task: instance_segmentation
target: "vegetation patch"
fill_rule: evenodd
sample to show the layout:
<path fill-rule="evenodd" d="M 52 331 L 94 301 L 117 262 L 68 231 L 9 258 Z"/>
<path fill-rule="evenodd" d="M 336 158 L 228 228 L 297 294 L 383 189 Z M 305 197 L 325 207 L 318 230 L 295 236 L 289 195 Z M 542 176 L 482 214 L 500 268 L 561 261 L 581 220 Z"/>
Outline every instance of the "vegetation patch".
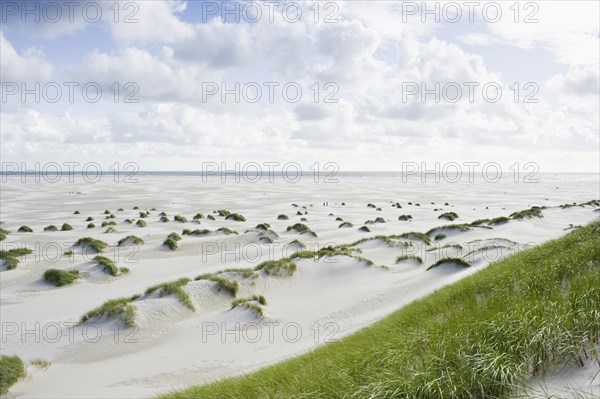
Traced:
<path fill-rule="evenodd" d="M 225 219 L 228 220 L 232 220 L 241 222 L 245 222 L 246 220 L 246 219 L 243 215 L 235 213 L 230 213 L 232 214 L 227 215 Z"/>
<path fill-rule="evenodd" d="M 144 244 L 144 240 L 137 236 L 133 235 L 129 235 L 119 240 L 117 244 L 118 246 L 122 246 L 124 244 L 142 245 Z"/>
<path fill-rule="evenodd" d="M 58 231 L 58 228 L 54 225 L 50 225 L 46 227 L 45 226 L 44 231 L 52 231 L 50 232 Z"/>
<path fill-rule="evenodd" d="M 438 216 L 438 219 L 443 219 L 451 221 L 453 221 L 458 218 L 458 217 L 457 213 L 453 212 L 445 212 Z"/>
<path fill-rule="evenodd" d="M 280 277 L 285 276 L 291 276 L 296 272 L 297 268 L 296 264 L 289 258 L 283 258 L 278 260 L 268 260 L 261 263 L 255 267 L 254 271 L 259 271 L 264 270 L 267 275 Z"/>
<path fill-rule="evenodd" d="M 411 240 L 420 241 L 428 245 L 432 244 L 431 243 L 431 240 L 428 234 L 424 234 L 419 232 L 407 232 L 399 235 L 396 237 L 403 239 L 407 239 Z"/>
<path fill-rule="evenodd" d="M 471 230 L 471 227 L 467 224 L 456 224 L 452 225 L 446 225 L 435 227 L 429 230 L 425 233 L 428 236 L 430 236 L 438 231 L 444 230 L 445 231 L 457 231 L 462 232 L 466 231 Z"/>
<path fill-rule="evenodd" d="M 470 267 L 470 264 L 464 260 L 460 258 L 442 258 L 427 268 L 427 270 L 440 266 L 440 265 L 448 263 L 448 264 L 452 264 L 463 267 Z"/>
<path fill-rule="evenodd" d="M 289 218 L 288 216 L 284 214 L 279 214 L 281 215 L 278 215 L 277 219 L 280 220 L 288 220 Z"/>
<path fill-rule="evenodd" d="M 414 255 L 401 255 L 396 258 L 396 262 L 394 263 L 402 263 L 406 262 L 410 260 L 416 260 L 419 264 L 423 263 L 422 258 L 418 256 Z"/>
<path fill-rule="evenodd" d="M 78 246 L 83 248 L 87 248 L 97 253 L 101 252 L 105 249 L 109 247 L 109 245 L 101 240 L 95 239 L 91 237 L 84 237 L 79 239 L 75 242 L 74 246 Z"/>
<path fill-rule="evenodd" d="M 26 233 L 30 233 L 34 231 L 28 226 L 24 225 L 20 227 L 19 226 L 18 232 Z"/>
<path fill-rule="evenodd" d="M 20 379 L 26 377 L 26 370 L 25 365 L 21 359 L 15 356 L 0 355 L 0 394 L 4 395 L 8 392 L 9 388 L 13 385 Z"/>
<path fill-rule="evenodd" d="M 38 358 L 37 358 L 30 361 L 30 364 L 41 369 L 45 370 L 49 368 L 51 364 L 51 362 Z"/>
<path fill-rule="evenodd" d="M 163 243 L 163 245 L 167 247 L 171 250 L 176 250 L 178 247 L 177 241 L 171 238 L 167 238 Z"/>
<path fill-rule="evenodd" d="M 189 229 L 185 229 L 182 233 L 184 235 L 189 235 L 198 236 L 210 234 L 212 233 L 212 231 L 207 229 L 197 229 L 193 230 Z"/>
<path fill-rule="evenodd" d="M 174 217 L 174 221 L 182 223 L 186 223 L 187 222 L 187 218 L 181 215 L 175 215 Z"/>
<path fill-rule="evenodd" d="M 203 274 L 195 278 L 196 281 L 204 280 L 208 280 L 216 283 L 219 291 L 223 290 L 228 292 L 230 294 L 235 297 L 237 293 L 238 289 L 238 282 L 234 280 L 230 280 L 220 277 L 215 274 Z"/>
<path fill-rule="evenodd" d="M 142 227 L 146 227 L 147 225 L 146 221 L 145 221 L 141 219 L 139 219 L 136 223 L 137 226 Z"/>
<path fill-rule="evenodd" d="M 1 241 L 5 240 L 6 236 L 10 233 L 8 230 L 1 228 L 0 229 L 0 241 Z"/>
<path fill-rule="evenodd" d="M 300 234 L 309 234 L 317 238 L 317 234 L 312 231 L 309 227 L 304 224 L 300 223 L 297 223 L 292 226 L 287 226 L 287 231 L 295 231 L 299 233 Z"/>
<path fill-rule="evenodd" d="M 193 220 L 199 220 L 204 218 L 204 215 L 202 213 L 198 213 L 193 216 Z"/>
<path fill-rule="evenodd" d="M 182 278 L 175 281 L 160 284 L 153 286 L 149 288 L 145 291 L 145 295 L 149 295 L 156 291 L 159 291 L 159 296 L 161 297 L 169 295 L 173 295 L 177 297 L 180 302 L 188 308 L 193 311 L 195 311 L 195 308 L 189 296 L 186 291 L 181 288 L 188 284 L 191 280 L 187 278 Z"/>
<path fill-rule="evenodd" d="M 95 224 L 94 223 L 90 223 L 86 226 L 87 228 L 88 229 L 95 228 Z"/>
<path fill-rule="evenodd" d="M 399 221 L 409 221 L 413 219 L 414 218 L 410 215 L 400 215 L 398 218 Z"/>
<path fill-rule="evenodd" d="M 226 227 L 222 227 L 218 229 L 217 228 L 217 232 L 222 232 L 227 235 L 237 235 L 238 233 L 237 231 L 230 229 Z"/>
<path fill-rule="evenodd" d="M 49 269 L 44 272 L 43 277 L 46 282 L 57 287 L 59 287 L 71 284 L 79 278 L 79 270 L 71 270 L 67 271 L 56 269 Z"/>
<path fill-rule="evenodd" d="M 104 317 L 111 318 L 119 318 L 127 329 L 134 326 L 135 308 L 130 304 L 141 296 L 135 295 L 128 298 L 121 298 L 109 300 L 107 301 L 99 307 L 92 310 L 85 314 L 80 320 L 81 324 L 91 319 Z"/>
<path fill-rule="evenodd" d="M 513 213 L 509 215 L 509 217 L 515 220 L 520 220 L 534 218 L 532 217 L 542 218 L 543 216 L 542 212 L 542 208 L 536 206 L 532 207 L 532 208 L 516 212 Z"/>
<path fill-rule="evenodd" d="M 353 227 L 352 223 L 348 222 L 344 222 L 342 223 L 337 227 L 340 228 L 349 228 Z"/>
<path fill-rule="evenodd" d="M 366 226 L 362 226 L 357 230 L 364 232 L 371 232 L 371 230 Z"/>

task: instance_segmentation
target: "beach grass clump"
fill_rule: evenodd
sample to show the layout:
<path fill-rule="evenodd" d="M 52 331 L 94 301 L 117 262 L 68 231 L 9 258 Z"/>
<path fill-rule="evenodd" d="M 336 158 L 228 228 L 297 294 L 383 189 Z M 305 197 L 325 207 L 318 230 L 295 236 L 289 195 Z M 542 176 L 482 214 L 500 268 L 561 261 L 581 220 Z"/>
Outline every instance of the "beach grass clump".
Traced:
<path fill-rule="evenodd" d="M 399 221 L 409 221 L 413 219 L 414 218 L 410 215 L 400 215 L 398 218 Z"/>
<path fill-rule="evenodd" d="M 444 258 L 440 259 L 428 267 L 427 270 L 437 267 L 443 264 L 452 264 L 463 267 L 470 267 L 470 265 L 468 262 L 461 258 L 456 258 L 446 257 L 448 258 Z"/>
<path fill-rule="evenodd" d="M 447 234 L 439 233 L 434 236 L 434 240 L 437 241 L 444 239 L 448 236 L 445 235 Z"/>
<path fill-rule="evenodd" d="M 45 370 L 49 368 L 51 364 L 49 361 L 38 358 L 31 360 L 30 363 L 31 365 L 39 368 Z"/>
<path fill-rule="evenodd" d="M 256 227 L 257 230 L 261 230 L 266 231 L 270 229 L 270 224 L 266 223 L 260 223 L 262 224 L 258 224 Z"/>
<path fill-rule="evenodd" d="M 207 399 L 243 397 L 248 398 L 302 397 L 391 398 L 513 398 L 533 374 L 543 375 L 554 365 L 563 364 L 570 370 L 581 366 L 580 357 L 588 356 L 598 362 L 598 351 L 593 349 L 600 338 L 600 293 L 598 260 L 600 256 L 600 223 L 594 222 L 563 237 L 520 252 L 409 304 L 362 330 L 304 354 L 241 376 L 222 380 L 163 395 L 162 399 L 202 398 Z"/>
<path fill-rule="evenodd" d="M 411 240 L 420 241 L 428 245 L 431 244 L 431 240 L 428 234 L 424 234 L 419 232 L 408 232 L 400 234 L 396 237 L 402 239 L 407 239 Z"/>
<path fill-rule="evenodd" d="M 81 213 L 77 210 L 73 212 L 75 213 L 73 214 L 79 214 Z"/>
<path fill-rule="evenodd" d="M 446 225 L 435 227 L 429 230 L 425 233 L 428 236 L 430 236 L 438 231 L 444 230 L 447 231 L 457 231 L 462 232 L 466 231 L 471 230 L 471 226 L 467 224 L 456 224 L 452 225 Z"/>
<path fill-rule="evenodd" d="M 278 215 L 277 219 L 280 220 L 288 220 L 289 218 L 288 216 L 284 214 L 279 214 L 281 215 Z"/>
<path fill-rule="evenodd" d="M 198 236 L 207 235 L 212 233 L 212 231 L 207 229 L 197 229 L 193 230 L 189 229 L 185 229 L 182 231 L 182 235 L 189 235 Z"/>
<path fill-rule="evenodd" d="M 129 235 L 119 240 L 117 243 L 118 246 L 122 246 L 124 244 L 142 245 L 144 244 L 144 240 L 137 236 L 133 235 Z"/>
<path fill-rule="evenodd" d="M 101 223 L 101 227 L 106 227 L 115 226 L 118 224 L 114 221 L 104 221 Z"/>
<path fill-rule="evenodd" d="M 74 251 L 70 250 L 66 251 L 62 254 L 65 256 L 71 257 L 74 256 Z"/>
<path fill-rule="evenodd" d="M 352 223 L 348 222 L 344 222 L 342 223 L 337 227 L 340 228 L 349 228 L 353 227 Z"/>
<path fill-rule="evenodd" d="M 101 240 L 95 239 L 91 237 L 84 237 L 79 239 L 75 242 L 74 246 L 78 246 L 84 248 L 88 248 L 97 253 L 101 252 L 105 249 L 109 247 L 109 245 Z"/>
<path fill-rule="evenodd" d="M 46 227 L 45 226 L 44 231 L 48 231 L 53 232 L 58 231 L 58 228 L 54 225 L 50 225 Z"/>
<path fill-rule="evenodd" d="M 245 222 L 246 220 L 246 219 L 243 215 L 236 213 L 231 213 L 224 218 L 227 220 L 232 220 L 241 222 Z"/>
<path fill-rule="evenodd" d="M 66 271 L 57 269 L 49 269 L 44 272 L 43 277 L 46 282 L 56 287 L 60 287 L 71 284 L 79 278 L 79 270 L 70 270 Z"/>
<path fill-rule="evenodd" d="M 106 233 L 113 233 L 117 232 L 116 228 L 114 226 L 110 226 L 103 232 Z"/>
<path fill-rule="evenodd" d="M 210 220 L 214 221 L 215 219 L 215 217 L 213 215 L 209 214 L 208 216 L 207 214 L 207 219 Z"/>
<path fill-rule="evenodd" d="M 306 245 L 302 242 L 296 239 L 295 239 L 289 243 L 288 246 L 292 246 L 297 248 L 304 249 L 306 248 Z"/>
<path fill-rule="evenodd" d="M 139 212 L 139 217 L 142 218 L 146 218 L 150 216 L 150 213 L 147 211 L 141 211 L 143 212 Z"/>
<path fill-rule="evenodd" d="M 18 356 L 14 356 L 0 355 L 0 395 L 4 395 L 8 392 L 9 388 L 13 385 L 20 379 L 25 377 L 27 373 L 26 372 L 25 364 L 23 362 Z"/>
<path fill-rule="evenodd" d="M 104 212 L 104 214 L 108 215 L 112 213 L 110 210 L 106 209 Z"/>
<path fill-rule="evenodd" d="M 88 229 L 90 229 L 95 228 L 95 224 L 94 223 L 90 223 L 85 227 Z"/>
<path fill-rule="evenodd" d="M 137 219 L 136 225 L 140 227 L 146 227 L 147 225 L 146 221 L 145 221 L 141 219 L 139 219 L 138 221 Z"/>
<path fill-rule="evenodd" d="M 0 229 L 0 241 L 3 241 L 7 238 L 6 237 L 10 232 L 8 230 L 1 228 Z"/>
<path fill-rule="evenodd" d="M 121 298 L 109 300 L 104 303 L 100 306 L 88 312 L 80 318 L 80 323 L 84 323 L 92 319 L 104 317 L 111 318 L 119 318 L 126 328 L 134 327 L 135 308 L 130 304 L 141 296 L 136 295 L 127 298 Z"/>
<path fill-rule="evenodd" d="M 504 224 L 509 222 L 511 220 L 507 217 L 503 216 L 499 217 L 493 218 L 488 222 L 488 225 L 499 225 Z"/>
<path fill-rule="evenodd" d="M 94 218 L 91 216 L 89 216 L 86 220 L 86 222 L 89 222 L 94 221 Z"/>
<path fill-rule="evenodd" d="M 163 243 L 164 246 L 168 247 L 172 251 L 177 249 L 178 247 L 177 241 L 171 238 L 167 238 Z"/>
<path fill-rule="evenodd" d="M 216 274 L 222 274 L 227 273 L 240 275 L 242 277 L 246 279 L 249 278 L 255 278 L 257 277 L 257 273 L 251 268 L 228 268 L 215 273 Z"/>
<path fill-rule="evenodd" d="M 19 227 L 18 232 L 26 233 L 30 233 L 34 231 L 28 226 L 24 225 Z"/>
<path fill-rule="evenodd" d="M 18 257 L 27 255 L 32 253 L 32 250 L 25 247 L 21 247 L 19 248 L 15 248 L 8 250 L 0 250 L 0 260 L 4 260 L 4 266 L 6 266 L 7 270 L 13 270 L 17 268 L 19 263 Z"/>
<path fill-rule="evenodd" d="M 287 231 L 295 231 L 299 233 L 300 234 L 308 234 L 317 237 L 317 234 L 312 231 L 309 227 L 304 224 L 301 223 L 297 223 L 292 226 L 287 226 Z"/>
<path fill-rule="evenodd" d="M 255 295 L 248 298 L 238 298 L 232 301 L 231 309 L 232 309 L 238 306 L 242 306 L 254 312 L 260 318 L 264 318 L 264 313 L 262 307 L 259 305 L 266 305 L 266 299 L 261 295 L 259 296 Z"/>
<path fill-rule="evenodd" d="M 231 304 L 231 308 L 235 308 L 237 306 L 244 303 L 249 302 L 255 301 L 264 306 L 268 303 L 263 295 L 253 295 L 253 296 L 245 298 L 237 298 L 233 300 Z"/>
<path fill-rule="evenodd" d="M 166 216 L 161 216 L 159 220 L 160 222 L 165 223 L 170 221 L 168 217 Z"/>
<path fill-rule="evenodd" d="M 285 276 L 291 276 L 296 272 L 297 268 L 296 264 L 289 258 L 283 258 L 278 260 L 268 260 L 261 263 L 255 267 L 254 271 L 259 271 L 264 270 L 267 275 L 280 277 Z"/>
<path fill-rule="evenodd" d="M 174 217 L 174 221 L 182 223 L 186 223 L 187 222 L 187 218 L 181 215 L 175 215 Z"/>
<path fill-rule="evenodd" d="M 217 232 L 222 232 L 227 235 L 237 235 L 238 233 L 237 231 L 230 229 L 226 227 L 222 227 L 218 229 L 217 228 Z"/>
<path fill-rule="evenodd" d="M 198 213 L 193 216 L 193 220 L 199 220 L 204 218 L 204 215 L 202 213 Z"/>
<path fill-rule="evenodd" d="M 195 311 L 195 308 L 188 294 L 182 287 L 188 284 L 191 280 L 187 278 L 183 278 L 170 282 L 159 284 L 148 288 L 145 292 L 146 296 L 151 294 L 156 291 L 159 291 L 159 296 L 161 297 L 169 295 L 173 295 L 177 297 L 180 302 L 188 308 L 193 311 Z"/>
<path fill-rule="evenodd" d="M 361 226 L 358 230 L 358 231 L 365 232 L 371 232 L 371 230 L 366 226 Z"/>
<path fill-rule="evenodd" d="M 445 212 L 438 216 L 438 219 L 442 219 L 446 220 L 453 221 L 458 218 L 458 214 L 454 212 Z"/>
<path fill-rule="evenodd" d="M 512 219 L 517 220 L 529 219 L 534 217 L 541 218 L 543 217 L 542 210 L 542 208 L 535 206 L 529 209 L 518 211 L 511 214 L 508 216 Z"/>
<path fill-rule="evenodd" d="M 98 255 L 94 257 L 94 261 L 96 261 L 102 268 L 103 272 L 104 272 L 111 275 L 112 276 L 117 276 L 119 273 L 119 269 L 115 264 L 113 260 L 107 257 Z"/>
<path fill-rule="evenodd" d="M 231 212 L 227 210 L 222 210 L 224 209 L 220 210 L 219 210 L 215 212 L 219 214 L 218 215 L 222 217 L 226 217 L 231 214 Z"/>
<path fill-rule="evenodd" d="M 211 273 L 212 274 L 204 274 L 196 277 L 195 280 L 197 281 L 204 280 L 208 280 L 216 283 L 219 291 L 223 290 L 235 297 L 238 291 L 239 286 L 237 281 L 223 278 Z"/>
<path fill-rule="evenodd" d="M 423 263 L 422 258 L 416 255 L 402 255 L 397 257 L 395 263 L 402 263 L 406 262 L 410 260 L 416 260 L 419 264 Z"/>

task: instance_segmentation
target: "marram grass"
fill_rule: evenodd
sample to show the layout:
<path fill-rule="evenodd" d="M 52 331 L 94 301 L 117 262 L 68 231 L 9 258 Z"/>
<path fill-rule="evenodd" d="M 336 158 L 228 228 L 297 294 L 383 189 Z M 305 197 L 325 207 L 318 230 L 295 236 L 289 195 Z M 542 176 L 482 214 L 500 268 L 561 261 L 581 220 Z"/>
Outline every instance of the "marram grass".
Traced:
<path fill-rule="evenodd" d="M 582 350 L 597 344 L 600 338 L 600 247 L 600 223 L 596 222 L 572 232 L 563 237 L 508 257 L 452 285 L 443 288 L 402 308 L 384 319 L 337 342 L 324 345 L 306 354 L 246 375 L 163 395 L 162 398 L 304 398 L 309 397 L 332 398 L 421 398 L 426 399 L 507 398 L 533 373 L 542 374 L 554 364 L 567 361 L 576 366 Z M 587 354 L 597 357 L 598 353 L 588 349 Z"/>

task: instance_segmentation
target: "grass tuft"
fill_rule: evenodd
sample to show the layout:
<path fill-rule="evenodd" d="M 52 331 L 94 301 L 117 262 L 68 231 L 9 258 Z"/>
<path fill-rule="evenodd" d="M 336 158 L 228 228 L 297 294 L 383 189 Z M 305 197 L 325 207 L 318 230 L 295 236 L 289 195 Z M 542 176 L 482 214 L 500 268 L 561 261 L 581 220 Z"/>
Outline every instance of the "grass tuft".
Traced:
<path fill-rule="evenodd" d="M 43 277 L 46 282 L 55 286 L 60 287 L 71 284 L 79 278 L 79 270 L 71 270 L 67 271 L 56 269 L 49 269 L 44 272 Z"/>
<path fill-rule="evenodd" d="M 155 291 L 159 291 L 160 297 L 171 295 L 175 295 L 179 300 L 183 304 L 188 308 L 193 311 L 195 311 L 195 308 L 188 294 L 181 287 L 187 285 L 191 280 L 187 278 L 182 278 L 175 281 L 160 284 L 153 286 L 149 288 L 145 291 L 145 295 L 149 295 Z"/>
<path fill-rule="evenodd" d="M 23 232 L 30 233 L 34 231 L 28 226 L 24 225 L 20 227 L 19 226 L 18 232 Z"/>
<path fill-rule="evenodd" d="M 410 260 L 416 260 L 419 264 L 423 263 L 422 258 L 418 256 L 414 255 L 401 255 L 396 258 L 396 263 L 406 262 Z"/>
<path fill-rule="evenodd" d="M 235 297 L 237 293 L 238 289 L 238 282 L 234 280 L 230 280 L 220 277 L 215 274 L 203 274 L 195 278 L 196 281 L 204 280 L 208 280 L 217 283 L 218 290 L 224 290 L 231 294 L 231 295 Z"/>
<path fill-rule="evenodd" d="M 135 299 L 139 298 L 138 294 L 128 298 L 121 298 L 109 300 L 107 301 L 99 307 L 92 310 L 85 314 L 79 321 L 82 323 L 95 318 L 106 317 L 110 318 L 115 317 L 121 320 L 126 328 L 133 327 L 134 323 L 133 321 L 135 314 L 135 309 L 131 304 Z"/>
<path fill-rule="evenodd" d="M 44 231 L 52 231 L 50 232 L 58 231 L 58 228 L 54 225 L 50 225 L 46 227 L 45 226 Z"/>
<path fill-rule="evenodd" d="M 542 212 L 542 208 L 536 206 L 532 207 L 532 208 L 516 212 L 513 213 L 509 215 L 509 217 L 515 220 L 520 220 L 534 218 L 532 217 L 542 218 L 543 216 Z"/>
<path fill-rule="evenodd" d="M 26 369 L 24 363 L 18 356 L 14 356 L 0 355 L 0 394 L 3 395 L 7 393 L 10 387 L 16 383 L 20 379 L 26 376 Z"/>
<path fill-rule="evenodd" d="M 105 249 L 109 247 L 110 246 L 106 243 L 100 240 L 95 239 L 91 237 L 84 237 L 79 239 L 75 242 L 74 246 L 79 246 L 83 248 L 88 248 L 92 250 L 97 253 L 101 252 Z"/>
<path fill-rule="evenodd" d="M 309 234 L 317 238 L 317 234 L 312 231 L 309 227 L 304 224 L 300 223 L 297 223 L 292 226 L 287 226 L 287 231 L 295 231 L 299 233 L 300 234 Z"/>
<path fill-rule="evenodd" d="M 253 269 L 256 271 L 264 270 L 266 274 L 272 276 L 276 276 L 280 277 L 285 275 L 289 276 L 293 275 L 297 268 L 296 264 L 289 258 L 284 258 L 277 260 L 269 260 L 262 262 Z"/>
<path fill-rule="evenodd" d="M 245 222 L 246 220 L 246 219 L 243 215 L 235 213 L 230 213 L 232 214 L 227 215 L 225 219 L 228 220 L 232 220 L 241 222 Z"/>
<path fill-rule="evenodd" d="M 117 245 L 120 246 L 124 244 L 142 245 L 144 244 L 144 240 L 137 236 L 133 235 L 129 235 L 117 241 Z"/>
<path fill-rule="evenodd" d="M 427 270 L 434 268 L 446 263 L 454 264 L 458 266 L 465 267 L 470 267 L 470 264 L 464 260 L 460 258 L 442 258 L 427 268 Z"/>

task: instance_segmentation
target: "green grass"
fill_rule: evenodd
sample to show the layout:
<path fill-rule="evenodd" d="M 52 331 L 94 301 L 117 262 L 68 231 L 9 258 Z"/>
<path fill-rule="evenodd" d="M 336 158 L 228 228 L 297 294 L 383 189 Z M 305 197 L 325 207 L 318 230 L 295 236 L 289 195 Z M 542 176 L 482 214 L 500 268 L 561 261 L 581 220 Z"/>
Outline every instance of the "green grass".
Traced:
<path fill-rule="evenodd" d="M 106 243 L 100 240 L 95 239 L 91 237 L 84 237 L 79 239 L 75 242 L 74 246 L 79 246 L 83 248 L 88 248 L 92 250 L 97 253 L 101 252 L 105 249 L 109 247 L 110 246 Z"/>
<path fill-rule="evenodd" d="M 171 238 L 167 238 L 163 243 L 163 245 L 168 247 L 171 250 L 176 250 L 178 247 L 177 241 Z"/>
<path fill-rule="evenodd" d="M 420 241 L 428 245 L 431 244 L 431 240 L 428 234 L 424 234 L 419 232 L 407 232 L 399 235 L 396 237 L 403 239 L 407 239 L 416 241 Z"/>
<path fill-rule="evenodd" d="M 306 245 L 300 241 L 296 239 L 295 239 L 289 243 L 288 246 L 293 246 L 303 249 L 307 248 L 306 247 Z"/>
<path fill-rule="evenodd" d="M 151 214 L 147 211 L 141 211 L 143 212 L 139 212 L 139 217 L 142 218 L 146 218 Z"/>
<path fill-rule="evenodd" d="M 466 261 L 461 258 L 457 258 L 447 257 L 448 258 L 444 258 L 440 259 L 428 267 L 427 270 L 434 268 L 447 263 L 452 264 L 463 267 L 470 267 L 470 264 Z"/>
<path fill-rule="evenodd" d="M 230 213 L 232 214 L 227 215 L 225 219 L 228 220 L 232 220 L 241 222 L 245 222 L 246 220 L 246 219 L 243 215 L 235 213 Z"/>
<path fill-rule="evenodd" d="M 104 221 L 101 223 L 101 227 L 106 227 L 115 226 L 118 224 L 114 221 Z"/>
<path fill-rule="evenodd" d="M 24 225 L 20 227 L 19 226 L 18 232 L 25 232 L 29 233 L 34 231 L 28 226 Z"/>
<path fill-rule="evenodd" d="M 409 221 L 413 219 L 411 215 L 400 215 L 398 218 L 399 221 Z"/>
<path fill-rule="evenodd" d="M 202 213 L 198 213 L 194 215 L 193 220 L 199 220 L 204 218 L 204 215 Z"/>
<path fill-rule="evenodd" d="M 103 271 L 108 274 L 112 276 L 117 276 L 119 273 L 119 268 L 115 265 L 114 261 L 109 258 L 102 256 L 99 255 L 94 257 L 94 261 L 95 261 L 101 266 Z"/>
<path fill-rule="evenodd" d="M 445 212 L 438 216 L 438 219 L 443 219 L 451 221 L 453 221 L 458 218 L 458 215 L 454 212 Z"/>
<path fill-rule="evenodd" d="M 60 287 L 71 284 L 79 278 L 79 270 L 71 270 L 67 271 L 56 269 L 49 269 L 44 272 L 43 277 L 46 282 L 57 287 Z"/>
<path fill-rule="evenodd" d="M 218 229 L 217 228 L 217 232 L 222 232 L 227 235 L 237 235 L 238 233 L 237 231 L 230 229 L 226 227 L 222 227 Z"/>
<path fill-rule="evenodd" d="M 191 235 L 196 236 L 207 235 L 212 233 L 212 231 L 207 229 L 197 229 L 193 230 L 189 229 L 185 229 L 182 231 L 182 235 Z"/>
<path fill-rule="evenodd" d="M 287 231 L 295 231 L 299 233 L 300 234 L 309 234 L 317 238 L 317 234 L 312 231 L 309 227 L 304 224 L 300 223 L 297 223 L 292 226 L 287 226 Z"/>
<path fill-rule="evenodd" d="M 88 229 L 95 228 L 95 224 L 94 223 L 90 223 L 85 227 Z"/>
<path fill-rule="evenodd" d="M 169 222 L 169 218 L 166 216 L 161 216 L 159 220 L 160 222 L 164 223 Z"/>
<path fill-rule="evenodd" d="M 174 217 L 174 221 L 182 223 L 186 223 L 187 222 L 187 218 L 181 215 L 175 215 Z"/>
<path fill-rule="evenodd" d="M 513 213 L 509 215 L 509 217 L 515 220 L 519 220 L 528 219 L 535 217 L 542 218 L 543 216 L 542 212 L 542 208 L 536 206 L 532 207 L 532 208 L 516 212 Z"/>
<path fill-rule="evenodd" d="M 191 280 L 187 278 L 182 278 L 175 281 L 160 284 L 153 286 L 149 288 L 145 291 L 145 295 L 149 295 L 155 291 L 159 291 L 160 298 L 161 297 L 169 295 L 173 295 L 177 297 L 181 303 L 191 310 L 195 312 L 195 308 L 188 294 L 181 287 L 187 285 Z"/>
<path fill-rule="evenodd" d="M 203 274 L 195 278 L 196 281 L 204 280 L 208 280 L 217 283 L 218 289 L 219 291 L 222 290 L 226 291 L 235 297 L 238 291 L 239 286 L 237 281 L 233 280 L 229 280 L 221 277 L 219 277 L 215 274 Z"/>
<path fill-rule="evenodd" d="M 77 210 L 73 212 L 75 213 L 73 214 L 79 214 L 81 213 Z"/>
<path fill-rule="evenodd" d="M 396 258 L 396 262 L 394 263 L 402 263 L 406 262 L 410 260 L 416 260 L 419 264 L 423 263 L 422 258 L 418 256 L 414 255 L 401 255 Z"/>
<path fill-rule="evenodd" d="M 50 232 L 58 231 L 58 228 L 54 225 L 50 225 L 46 227 L 45 226 L 44 231 L 52 231 Z"/>
<path fill-rule="evenodd" d="M 115 317 L 121 320 L 126 328 L 131 328 L 134 324 L 133 320 L 135 315 L 135 309 L 130 303 L 139 298 L 139 295 L 135 295 L 128 298 L 121 298 L 109 300 L 100 306 L 85 314 L 80 320 L 81 324 L 94 318 L 106 317 L 111 318 Z"/>
<path fill-rule="evenodd" d="M 144 244 L 144 240 L 137 236 L 133 235 L 129 235 L 117 241 L 117 245 L 120 246 L 124 244 L 142 245 Z"/>
<path fill-rule="evenodd" d="M 231 212 L 227 210 L 219 210 L 215 212 L 219 214 L 218 215 L 222 217 L 226 217 L 231 214 Z"/>
<path fill-rule="evenodd" d="M 253 295 L 252 297 L 244 298 L 237 298 L 232 301 L 231 308 L 233 308 L 239 305 L 247 302 L 254 301 L 258 302 L 262 305 L 266 305 L 267 303 L 265 297 L 261 295 Z"/>
<path fill-rule="evenodd" d="M 12 356 L 0 355 L 0 394 L 3 395 L 7 393 L 10 387 L 16 383 L 20 379 L 26 376 L 26 369 L 24 364 L 20 358 L 16 356 Z"/>
<path fill-rule="evenodd" d="M 37 358 L 30 361 L 30 364 L 41 369 L 45 370 L 49 368 L 51 364 L 51 362 L 38 358 Z"/>
<path fill-rule="evenodd" d="M 212 220 L 214 221 L 215 219 L 213 215 L 209 214 L 208 216 L 207 214 L 207 219 Z"/>
<path fill-rule="evenodd" d="M 138 221 L 137 219 L 136 225 L 140 227 L 146 227 L 147 225 L 146 221 L 145 221 L 141 219 L 139 219 Z"/>
<path fill-rule="evenodd" d="M 462 232 L 470 230 L 471 228 L 469 225 L 465 224 L 456 224 L 452 225 L 446 225 L 435 227 L 429 230 L 425 233 L 428 237 L 440 230 L 457 231 Z"/>
<path fill-rule="evenodd" d="M 278 215 L 277 219 L 280 220 L 288 220 L 289 218 L 288 216 L 284 214 L 279 214 L 281 215 Z"/>
<path fill-rule="evenodd" d="M 171 233 L 170 233 L 167 238 L 175 241 L 179 241 L 181 240 L 181 236 L 175 232 Z"/>
<path fill-rule="evenodd" d="M 242 276 L 244 278 L 253 278 L 257 277 L 257 275 L 253 268 L 228 268 L 215 273 L 218 274 L 227 273 L 238 274 Z"/>
<path fill-rule="evenodd" d="M 270 224 L 266 223 L 260 223 L 262 224 L 258 224 L 256 227 L 257 230 L 262 230 L 266 231 L 270 229 Z"/>
<path fill-rule="evenodd" d="M 434 236 L 434 240 L 437 241 L 441 240 L 447 237 L 445 234 L 439 233 Z"/>
<path fill-rule="evenodd" d="M 6 237 L 10 232 L 8 230 L 1 228 L 0 229 L 0 241 L 4 241 Z"/>
<path fill-rule="evenodd" d="M 342 223 L 337 227 L 340 228 L 349 228 L 353 227 L 352 223 L 348 222 L 344 222 Z"/>
<path fill-rule="evenodd" d="M 25 247 L 18 247 L 20 248 L 15 248 L 8 250 L 0 250 L 0 260 L 3 260 L 7 270 L 13 270 L 17 268 L 19 263 L 18 257 L 22 257 L 32 253 L 32 250 Z"/>
<path fill-rule="evenodd" d="M 161 398 L 305 398 L 309 397 L 346 398 L 405 398 L 418 399 L 508 398 L 533 373 L 543 374 L 552 365 L 565 360 L 576 366 L 582 349 L 589 348 L 600 340 L 600 312 L 597 305 L 600 301 L 600 223 L 596 222 L 568 234 L 564 237 L 518 253 L 408 305 L 382 320 L 334 343 L 326 344 L 306 354 L 262 369 L 256 372 L 161 396 Z M 598 357 L 598 353 L 588 349 L 588 356 Z"/>
<path fill-rule="evenodd" d="M 267 275 L 274 276 L 289 276 L 293 275 L 297 268 L 296 264 L 289 258 L 284 258 L 277 260 L 268 260 L 261 263 L 255 267 L 254 271 L 259 271 L 264 270 Z"/>
<path fill-rule="evenodd" d="M 367 226 L 363 226 L 361 227 L 357 230 L 364 232 L 371 232 L 371 231 Z"/>
<path fill-rule="evenodd" d="M 85 220 L 88 222 L 94 221 L 94 218 L 91 216 L 90 216 Z"/>

